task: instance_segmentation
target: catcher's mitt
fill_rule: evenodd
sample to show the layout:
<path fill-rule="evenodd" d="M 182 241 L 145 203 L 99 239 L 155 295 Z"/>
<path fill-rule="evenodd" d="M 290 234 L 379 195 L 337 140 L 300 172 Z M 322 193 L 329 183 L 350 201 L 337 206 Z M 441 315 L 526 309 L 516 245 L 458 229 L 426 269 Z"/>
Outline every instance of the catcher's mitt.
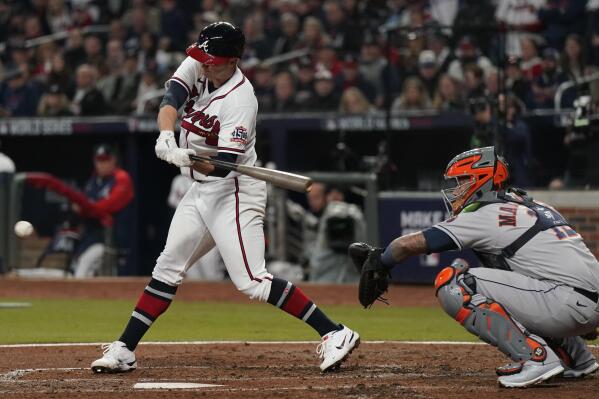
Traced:
<path fill-rule="evenodd" d="M 390 280 L 389 271 L 380 261 L 380 256 L 384 249 L 382 248 L 376 248 L 364 243 L 358 242 L 350 245 L 348 249 L 348 253 L 361 275 L 359 285 L 359 302 L 366 308 L 371 307 L 376 300 L 378 300 L 388 304 L 387 300 L 381 296 L 387 291 Z"/>

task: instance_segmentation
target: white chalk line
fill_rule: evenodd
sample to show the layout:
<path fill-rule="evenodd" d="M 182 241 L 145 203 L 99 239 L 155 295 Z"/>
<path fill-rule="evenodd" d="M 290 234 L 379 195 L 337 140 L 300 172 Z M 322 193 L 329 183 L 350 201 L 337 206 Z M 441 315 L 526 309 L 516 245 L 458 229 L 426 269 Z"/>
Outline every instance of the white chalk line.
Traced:
<path fill-rule="evenodd" d="M 320 341 L 254 341 L 232 340 L 223 340 L 221 341 L 162 341 L 142 342 L 138 345 L 146 345 L 150 346 L 155 345 L 237 345 L 243 344 L 252 345 L 282 345 L 286 344 L 293 345 L 318 344 Z M 385 340 L 374 340 L 370 341 L 362 341 L 361 344 L 392 344 L 415 345 L 486 345 L 482 342 L 456 341 L 407 341 Z M 100 346 L 107 342 L 95 342 L 93 343 L 39 343 L 17 344 L 1 344 L 0 348 L 26 348 L 49 347 L 91 346 Z"/>

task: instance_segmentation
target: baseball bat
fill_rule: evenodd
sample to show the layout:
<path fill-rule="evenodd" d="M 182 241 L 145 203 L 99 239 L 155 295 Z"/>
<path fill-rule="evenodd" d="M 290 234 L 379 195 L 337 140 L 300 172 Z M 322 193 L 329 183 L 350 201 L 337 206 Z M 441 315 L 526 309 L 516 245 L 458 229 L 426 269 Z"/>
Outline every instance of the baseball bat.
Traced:
<path fill-rule="evenodd" d="M 306 176 L 291 173 L 277 170 L 254 166 L 236 164 L 207 157 L 195 155 L 190 155 L 190 160 L 207 162 L 219 168 L 240 173 L 272 184 L 275 186 L 298 192 L 309 192 L 312 184 L 312 179 Z"/>

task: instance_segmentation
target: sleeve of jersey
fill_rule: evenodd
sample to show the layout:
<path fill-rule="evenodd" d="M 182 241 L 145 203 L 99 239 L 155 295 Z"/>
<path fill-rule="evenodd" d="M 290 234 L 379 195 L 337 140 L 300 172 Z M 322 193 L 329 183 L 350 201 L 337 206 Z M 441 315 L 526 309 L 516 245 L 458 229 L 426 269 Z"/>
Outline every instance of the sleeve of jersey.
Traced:
<path fill-rule="evenodd" d="M 257 108 L 249 105 L 245 106 L 232 106 L 224 112 L 224 117 L 221 121 L 218 143 L 218 152 L 237 154 L 244 154 L 247 146 L 255 139 L 251 137 L 254 129 L 256 118 Z"/>
<path fill-rule="evenodd" d="M 488 217 L 483 214 L 482 210 L 470 213 L 459 213 L 456 217 L 450 218 L 433 226 L 447 235 L 457 246 L 460 250 L 468 248 L 479 249 L 486 248 L 497 231 L 492 231 L 492 227 L 489 223 Z"/>
<path fill-rule="evenodd" d="M 198 79 L 197 72 L 197 61 L 188 56 L 180 65 L 175 72 L 171 78 L 164 84 L 167 89 L 172 84 L 177 84 L 184 88 L 186 92 L 188 97 L 191 95 L 191 91 L 194 86 L 197 79 Z"/>
<path fill-rule="evenodd" d="M 99 209 L 110 214 L 116 213 L 126 207 L 130 203 L 133 198 L 134 194 L 133 188 L 130 176 L 125 171 L 119 170 L 115 176 L 115 184 L 107 197 L 96 202 L 95 206 Z"/>

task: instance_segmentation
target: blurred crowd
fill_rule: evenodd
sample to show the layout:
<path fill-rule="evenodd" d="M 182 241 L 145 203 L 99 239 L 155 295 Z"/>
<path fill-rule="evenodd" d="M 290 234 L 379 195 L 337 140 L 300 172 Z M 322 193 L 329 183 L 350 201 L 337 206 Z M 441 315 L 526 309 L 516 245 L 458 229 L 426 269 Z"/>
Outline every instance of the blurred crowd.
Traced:
<path fill-rule="evenodd" d="M 253 83 L 262 112 L 335 111 L 358 113 L 430 109 L 443 110 L 469 110 L 472 100 L 506 91 L 513 94 L 521 109 L 552 108 L 555 91 L 560 83 L 594 73 L 599 65 L 599 0 L 227 0 L 0 0 L 0 116 L 130 115 L 154 113 L 160 101 L 159 90 L 185 56 L 184 51 L 205 25 L 218 20 L 231 21 L 244 29 L 247 43 L 241 66 Z"/>

